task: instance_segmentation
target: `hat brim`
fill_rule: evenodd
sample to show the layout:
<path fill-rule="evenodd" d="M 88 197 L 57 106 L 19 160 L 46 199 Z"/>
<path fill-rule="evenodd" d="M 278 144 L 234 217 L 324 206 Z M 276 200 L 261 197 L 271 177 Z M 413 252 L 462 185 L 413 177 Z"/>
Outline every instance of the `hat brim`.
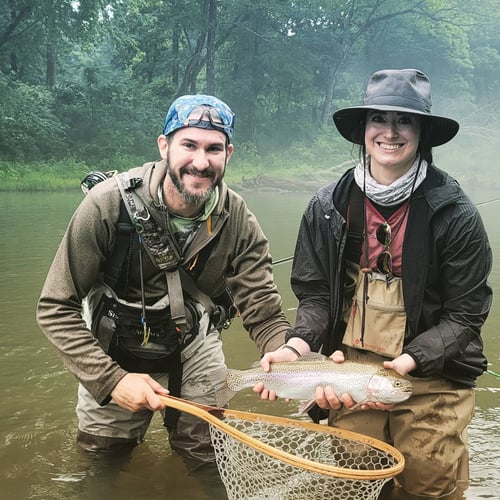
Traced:
<path fill-rule="evenodd" d="M 360 106 L 344 108 L 336 111 L 333 115 L 333 120 L 340 134 L 348 141 L 359 145 L 363 144 L 364 138 L 362 132 L 364 129 L 365 118 L 367 110 L 372 109 L 383 111 L 389 111 L 404 112 L 421 115 L 426 117 L 431 128 L 430 135 L 430 143 L 431 147 L 439 146 L 448 142 L 458 133 L 459 125 L 455 120 L 440 116 L 418 111 L 414 109 L 397 106 L 383 105 L 371 105 L 369 106 Z"/>

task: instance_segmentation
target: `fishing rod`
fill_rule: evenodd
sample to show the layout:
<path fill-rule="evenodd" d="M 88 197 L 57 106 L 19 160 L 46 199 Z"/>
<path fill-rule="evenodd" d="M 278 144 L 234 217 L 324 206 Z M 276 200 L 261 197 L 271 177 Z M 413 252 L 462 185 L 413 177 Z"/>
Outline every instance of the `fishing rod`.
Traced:
<path fill-rule="evenodd" d="M 477 203 L 476 204 L 477 207 L 486 205 L 500 201 L 500 197 L 497 197 L 492 199 Z M 293 260 L 293 256 L 288 256 L 290 257 L 283 258 L 272 262 L 272 265 L 279 265 L 290 261 Z"/>
<path fill-rule="evenodd" d="M 288 262 L 289 261 L 293 260 L 293 256 L 290 256 L 285 258 L 279 259 L 277 260 L 272 262 L 272 266 L 277 265 Z"/>
<path fill-rule="evenodd" d="M 498 197 L 486 201 L 477 203 L 476 205 L 477 207 L 485 205 L 496 202 L 500 200 L 500 197 Z"/>
<path fill-rule="evenodd" d="M 497 378 L 500 378 L 500 374 L 497 373 L 493 371 L 488 369 L 487 371 L 486 369 L 486 373 L 487 373 Z"/>

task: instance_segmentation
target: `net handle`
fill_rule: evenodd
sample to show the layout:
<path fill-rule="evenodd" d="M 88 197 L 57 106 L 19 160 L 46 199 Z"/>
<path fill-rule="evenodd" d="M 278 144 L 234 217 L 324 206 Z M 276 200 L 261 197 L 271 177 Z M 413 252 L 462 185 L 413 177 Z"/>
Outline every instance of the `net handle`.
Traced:
<path fill-rule="evenodd" d="M 165 405 L 190 414 L 202 419 L 240 442 L 276 459 L 302 469 L 325 475 L 339 478 L 369 480 L 391 478 L 400 473 L 404 468 L 404 457 L 399 451 L 384 442 L 358 434 L 353 432 L 287 418 L 248 412 L 224 409 L 200 404 L 171 396 L 158 396 Z M 230 416 L 243 420 L 258 421 L 265 421 L 286 426 L 292 426 L 305 428 L 317 433 L 329 434 L 368 444 L 391 455 L 398 463 L 384 470 L 353 470 L 320 463 L 300 457 L 271 446 L 235 428 L 221 420 L 225 416 Z"/>

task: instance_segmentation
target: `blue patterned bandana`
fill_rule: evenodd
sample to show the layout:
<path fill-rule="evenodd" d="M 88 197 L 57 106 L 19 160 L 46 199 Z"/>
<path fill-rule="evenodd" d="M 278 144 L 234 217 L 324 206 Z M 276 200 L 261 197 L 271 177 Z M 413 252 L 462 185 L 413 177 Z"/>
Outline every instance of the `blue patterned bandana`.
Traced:
<path fill-rule="evenodd" d="M 180 97 L 174 101 L 168 110 L 164 124 L 163 134 L 168 135 L 178 129 L 186 127 L 194 127 L 220 131 L 226 134 L 230 143 L 232 138 L 234 126 L 234 114 L 226 103 L 213 96 L 197 94 L 198 95 L 187 95 Z"/>

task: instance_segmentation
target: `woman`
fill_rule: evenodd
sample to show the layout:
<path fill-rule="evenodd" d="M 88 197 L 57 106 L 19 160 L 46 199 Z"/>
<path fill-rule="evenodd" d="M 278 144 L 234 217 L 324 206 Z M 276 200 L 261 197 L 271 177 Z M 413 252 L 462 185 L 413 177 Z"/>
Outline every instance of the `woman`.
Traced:
<path fill-rule="evenodd" d="M 406 470 L 397 477 L 395 493 L 405 498 L 460 498 L 468 483 L 468 450 L 466 429 L 473 416 L 475 379 L 487 368 L 480 333 L 490 308 L 492 292 L 486 281 L 491 268 L 491 249 L 478 211 L 454 179 L 433 165 L 432 148 L 450 141 L 458 132 L 459 124 L 451 119 L 431 114 L 431 86 L 428 77 L 417 69 L 377 71 L 369 80 L 363 105 L 339 110 L 332 117 L 343 138 L 361 146 L 360 162 L 337 182 L 321 188 L 312 199 L 303 216 L 296 245 L 291 283 L 299 302 L 295 327 L 287 334 L 288 347 L 264 355 L 261 364 L 267 370 L 271 362 L 284 361 L 318 349 L 340 362 L 345 359 L 368 360 L 393 369 L 413 382 L 413 394 L 409 400 L 392 406 L 375 403 L 363 404 L 359 410 L 349 410 L 355 403 L 348 394 L 336 395 L 330 387 L 318 387 L 316 393 L 316 419 L 320 419 L 321 409 L 328 410 L 328 424 L 375 437 L 393 445 L 405 455 Z M 265 398 L 274 399 L 276 395 L 260 386 L 255 388 Z"/>

